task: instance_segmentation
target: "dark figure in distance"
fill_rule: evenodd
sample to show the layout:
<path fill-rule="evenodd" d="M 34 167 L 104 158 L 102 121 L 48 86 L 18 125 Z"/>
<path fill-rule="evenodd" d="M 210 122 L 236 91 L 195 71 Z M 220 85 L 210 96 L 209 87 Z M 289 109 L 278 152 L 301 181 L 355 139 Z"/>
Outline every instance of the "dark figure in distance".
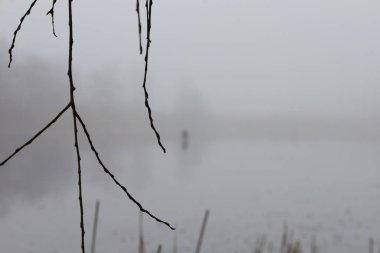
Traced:
<path fill-rule="evenodd" d="M 187 149 L 189 144 L 188 143 L 189 135 L 187 130 L 183 130 L 182 133 L 182 149 L 185 150 Z"/>

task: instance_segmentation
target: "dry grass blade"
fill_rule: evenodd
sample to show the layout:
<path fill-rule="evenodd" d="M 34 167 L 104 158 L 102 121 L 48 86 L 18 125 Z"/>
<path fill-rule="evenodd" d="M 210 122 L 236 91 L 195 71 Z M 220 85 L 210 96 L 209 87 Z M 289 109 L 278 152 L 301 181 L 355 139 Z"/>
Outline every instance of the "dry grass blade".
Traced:
<path fill-rule="evenodd" d="M 44 127 L 38 132 L 29 140 L 21 146 L 17 148 L 14 152 L 3 161 L 0 164 L 0 166 L 2 166 L 14 156 L 24 148 L 30 144 L 37 138 L 46 130 L 59 119 L 62 114 L 71 106 L 71 103 L 69 103 Z"/>
<path fill-rule="evenodd" d="M 177 231 L 175 231 L 174 236 L 173 252 L 173 253 L 177 253 L 178 251 L 178 244 Z"/>
<path fill-rule="evenodd" d="M 151 108 L 150 108 L 148 100 L 149 96 L 147 91 L 146 84 L 148 68 L 149 51 L 151 40 L 150 41 L 151 21 L 151 16 L 152 4 L 153 4 L 152 0 L 147 0 L 145 5 L 146 9 L 147 17 L 147 36 L 145 60 L 145 70 L 144 75 L 143 86 L 145 97 L 145 105 L 148 111 L 149 121 L 150 119 L 150 125 L 156 136 L 159 145 L 162 149 L 165 154 L 167 152 L 166 151 L 162 143 L 161 142 L 160 136 L 157 130 L 154 125 L 153 120 Z"/>
<path fill-rule="evenodd" d="M 168 222 L 162 220 L 152 214 L 147 210 L 143 208 L 143 207 L 128 191 L 125 186 L 123 186 L 107 168 L 104 164 L 100 158 L 99 154 L 95 148 L 93 144 L 92 140 L 88 131 L 85 124 L 78 113 L 76 113 L 76 116 L 82 126 L 90 146 L 96 157 L 99 163 L 103 169 L 105 173 L 109 175 L 112 179 L 116 185 L 117 185 L 125 192 L 129 199 L 139 207 L 140 211 L 145 213 L 158 222 L 164 224 L 170 228 L 170 229 L 175 230 L 175 228 L 171 226 Z"/>
<path fill-rule="evenodd" d="M 92 235 L 91 248 L 91 253 L 95 253 L 96 240 L 97 230 L 98 220 L 99 214 L 100 202 L 98 201 L 96 201 L 95 210 L 94 220 L 93 227 Z"/>
<path fill-rule="evenodd" d="M 53 32 L 53 34 L 56 38 L 57 36 L 55 32 L 54 16 L 54 10 L 55 4 L 57 0 L 53 0 L 52 6 L 50 10 L 48 11 L 46 15 L 51 15 L 52 26 Z"/>
<path fill-rule="evenodd" d="M 207 223 L 209 214 L 209 210 L 207 209 L 205 212 L 203 221 L 198 240 L 195 253 L 200 253 L 200 251 L 204 235 L 205 230 Z"/>
<path fill-rule="evenodd" d="M 12 53 L 13 49 L 15 46 L 16 38 L 18 33 L 21 29 L 21 27 L 27 15 L 28 16 L 31 12 L 32 8 L 33 8 L 37 1 L 38 0 L 34 0 L 31 4 L 30 6 L 24 15 L 21 17 L 20 22 L 18 26 L 14 32 L 14 33 L 11 46 L 8 51 L 9 55 L 9 61 L 8 68 L 10 68 L 13 56 Z"/>
<path fill-rule="evenodd" d="M 375 252 L 374 247 L 374 239 L 371 237 L 369 240 L 369 253 L 374 253 Z"/>
<path fill-rule="evenodd" d="M 139 238 L 138 253 L 145 253 L 145 245 L 143 233 L 143 214 L 140 210 L 139 215 Z"/>

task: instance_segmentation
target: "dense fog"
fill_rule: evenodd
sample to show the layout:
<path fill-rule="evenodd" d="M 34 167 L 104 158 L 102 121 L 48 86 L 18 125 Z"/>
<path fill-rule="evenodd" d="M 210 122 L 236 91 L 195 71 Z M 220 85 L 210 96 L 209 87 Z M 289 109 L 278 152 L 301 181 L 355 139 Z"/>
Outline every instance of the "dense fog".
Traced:
<path fill-rule="evenodd" d="M 380 206 L 377 201 L 380 196 L 379 168 L 380 164 L 380 71 L 380 36 L 378 32 L 380 3 L 376 1 L 319 1 L 291 0 L 287 1 L 235 0 L 154 1 L 152 12 L 152 28 L 147 85 L 154 121 L 168 153 L 163 153 L 149 124 L 142 86 L 144 71 L 144 55 L 139 55 L 138 30 L 135 1 L 73 1 L 74 19 L 74 45 L 73 70 L 77 108 L 87 126 L 103 161 L 119 180 L 144 207 L 177 228 L 174 232 L 145 215 L 143 224 L 146 252 L 154 252 L 161 243 L 164 252 L 172 251 L 177 239 L 178 252 L 194 252 L 205 209 L 210 209 L 210 213 L 201 252 L 252 252 L 266 238 L 265 252 L 279 252 L 285 223 L 290 237 L 301 242 L 304 252 L 309 252 L 314 237 L 322 253 L 368 252 L 370 238 L 374 239 L 376 251 L 380 246 Z M 75 150 L 71 111 L 69 109 L 40 137 L 0 168 L 0 253 L 27 252 L 80 252 L 79 208 Z M 47 124 L 69 101 L 69 81 L 67 75 L 68 35 L 67 2 L 58 0 L 55 7 L 55 29 L 58 37 L 53 37 L 51 19 L 45 14 L 51 7 L 51 1 L 38 1 L 18 33 L 13 55 L 12 67 L 8 69 L 8 52 L 14 31 L 30 3 L 2 0 L 0 7 L 0 162 Z M 79 128 L 79 143 L 82 155 L 83 185 L 86 237 L 86 250 L 90 250 L 95 201 L 100 200 L 100 208 L 96 252 L 137 252 L 139 242 L 138 209 L 101 169 L 83 133 Z M 143 29 L 142 40 L 144 45 L 146 36 L 144 3 L 140 3 Z"/>

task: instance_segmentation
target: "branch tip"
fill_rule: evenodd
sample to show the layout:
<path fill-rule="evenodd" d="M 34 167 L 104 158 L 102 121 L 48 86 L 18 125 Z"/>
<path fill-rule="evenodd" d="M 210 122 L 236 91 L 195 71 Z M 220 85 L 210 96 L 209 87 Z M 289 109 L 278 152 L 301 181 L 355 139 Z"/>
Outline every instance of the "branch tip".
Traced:
<path fill-rule="evenodd" d="M 151 12 L 152 8 L 151 8 L 153 3 L 152 0 L 147 0 L 145 5 L 146 9 L 147 19 L 147 31 L 145 57 L 144 56 L 145 63 L 145 67 L 143 84 L 142 86 L 144 91 L 145 99 L 145 107 L 147 108 L 150 125 L 156 136 L 157 141 L 159 146 L 160 146 L 164 153 L 166 153 L 166 150 L 161 141 L 161 137 L 154 124 L 153 121 L 152 111 L 148 101 L 149 95 L 146 86 L 148 68 L 149 52 L 150 45 L 151 41 L 150 37 L 151 25 Z"/>
<path fill-rule="evenodd" d="M 121 184 L 116 178 L 114 174 L 108 169 L 100 158 L 99 154 L 94 146 L 94 145 L 89 132 L 84 122 L 78 113 L 75 110 L 75 116 L 78 120 L 81 125 L 84 132 L 87 138 L 89 144 L 98 162 L 103 169 L 103 170 L 107 175 L 111 177 L 111 178 L 117 186 L 119 186 L 132 202 L 137 205 L 141 212 L 145 213 L 158 222 L 163 224 L 170 228 L 170 229 L 175 230 L 175 228 L 173 227 L 167 222 L 157 217 L 143 207 L 129 192 L 126 187 Z"/>
<path fill-rule="evenodd" d="M 38 0 L 34 0 L 31 4 L 28 9 L 22 17 L 20 18 L 20 22 L 18 26 L 14 32 L 13 34 L 14 34 L 11 45 L 8 51 L 9 55 L 9 59 L 8 68 L 12 67 L 11 66 L 13 56 L 12 52 L 14 47 L 15 47 L 16 38 L 18 33 L 21 29 L 21 27 L 27 15 L 28 16 L 30 14 L 32 9 Z"/>

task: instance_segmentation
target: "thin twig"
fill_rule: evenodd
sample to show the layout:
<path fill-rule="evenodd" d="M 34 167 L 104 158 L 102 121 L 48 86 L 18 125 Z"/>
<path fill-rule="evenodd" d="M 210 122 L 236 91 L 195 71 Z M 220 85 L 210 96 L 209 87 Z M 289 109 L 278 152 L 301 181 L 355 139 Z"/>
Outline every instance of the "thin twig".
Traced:
<path fill-rule="evenodd" d="M 75 115 L 75 111 L 76 111 L 74 103 L 71 105 L 73 113 L 74 131 L 75 142 L 74 145 L 76 150 L 77 160 L 78 181 L 79 200 L 80 210 L 80 217 L 81 237 L 81 243 L 82 253 L 85 253 L 84 238 L 85 234 L 84 221 L 83 200 L 82 193 L 82 189 L 81 168 L 81 164 L 80 162 L 81 160 L 79 148 L 78 139 L 77 121 Z M 69 0 L 67 1 L 71 1 L 73 0 Z"/>
<path fill-rule="evenodd" d="M 50 122 L 38 132 L 29 140 L 21 146 L 17 148 L 14 152 L 3 161 L 0 164 L 0 166 L 2 166 L 14 156 L 24 148 L 30 144 L 37 138 L 46 130 L 60 118 L 60 117 L 71 105 L 71 103 L 68 103 Z"/>
<path fill-rule="evenodd" d="M 142 46 L 142 42 L 141 35 L 142 29 L 141 24 L 140 11 L 140 7 L 139 0 L 136 0 L 136 10 L 138 18 L 138 24 L 139 40 L 139 47 L 140 55 L 142 55 L 143 51 Z"/>
<path fill-rule="evenodd" d="M 175 230 L 176 229 L 169 224 L 169 223 L 162 220 L 158 218 L 145 209 L 143 207 L 128 191 L 125 186 L 122 185 L 115 177 L 106 167 L 100 158 L 99 154 L 95 148 L 92 141 L 89 133 L 87 129 L 85 124 L 79 114 L 76 111 L 76 116 L 82 126 L 90 146 L 96 157 L 99 163 L 103 169 L 105 173 L 109 175 L 115 183 L 117 185 L 127 194 L 128 198 L 139 207 L 140 211 L 145 213 L 158 222 L 164 224 L 173 230 Z"/>
<path fill-rule="evenodd" d="M 162 143 L 161 144 L 160 136 L 153 123 L 153 121 L 152 112 L 148 102 L 148 98 L 149 96 L 147 91 L 146 84 L 148 68 L 148 63 L 149 51 L 151 40 L 150 41 L 151 21 L 151 14 L 152 4 L 153 4 L 152 0 L 147 0 L 145 5 L 146 9 L 147 17 L 147 38 L 146 45 L 145 66 L 145 70 L 144 75 L 143 86 L 145 97 L 145 105 L 148 111 L 149 121 L 150 119 L 150 125 L 154 132 L 156 136 L 159 145 L 162 149 L 165 154 L 167 152 L 166 151 Z"/>
<path fill-rule="evenodd" d="M 77 123 L 76 110 L 74 96 L 75 87 L 74 84 L 72 72 L 72 64 L 73 42 L 73 29 L 72 6 L 72 0 L 68 0 L 69 16 L 69 47 L 68 68 L 68 72 L 67 74 L 69 78 L 70 86 L 70 98 L 74 127 L 74 145 L 76 150 L 77 160 L 78 182 L 79 197 L 80 213 L 80 217 L 81 239 L 81 243 L 82 253 L 85 253 L 84 238 L 85 234 L 84 223 L 84 216 L 83 205 L 82 190 L 81 169 L 81 165 L 80 160 L 81 160 L 78 142 L 78 132 Z"/>
<path fill-rule="evenodd" d="M 10 68 L 12 60 L 12 51 L 15 46 L 15 43 L 18 32 L 19 31 L 21 30 L 21 27 L 25 18 L 30 14 L 32 9 L 36 3 L 37 1 L 38 0 L 34 0 L 31 4 L 29 8 L 23 16 L 21 17 L 20 22 L 18 26 L 14 32 L 13 38 L 11 46 L 8 51 L 9 55 L 9 61 L 8 68 Z"/>
<path fill-rule="evenodd" d="M 54 16 L 54 10 L 55 4 L 57 0 L 53 0 L 52 6 L 50 10 L 48 11 L 46 15 L 51 15 L 52 27 L 53 31 L 53 35 L 56 37 L 58 37 L 55 32 Z"/>

